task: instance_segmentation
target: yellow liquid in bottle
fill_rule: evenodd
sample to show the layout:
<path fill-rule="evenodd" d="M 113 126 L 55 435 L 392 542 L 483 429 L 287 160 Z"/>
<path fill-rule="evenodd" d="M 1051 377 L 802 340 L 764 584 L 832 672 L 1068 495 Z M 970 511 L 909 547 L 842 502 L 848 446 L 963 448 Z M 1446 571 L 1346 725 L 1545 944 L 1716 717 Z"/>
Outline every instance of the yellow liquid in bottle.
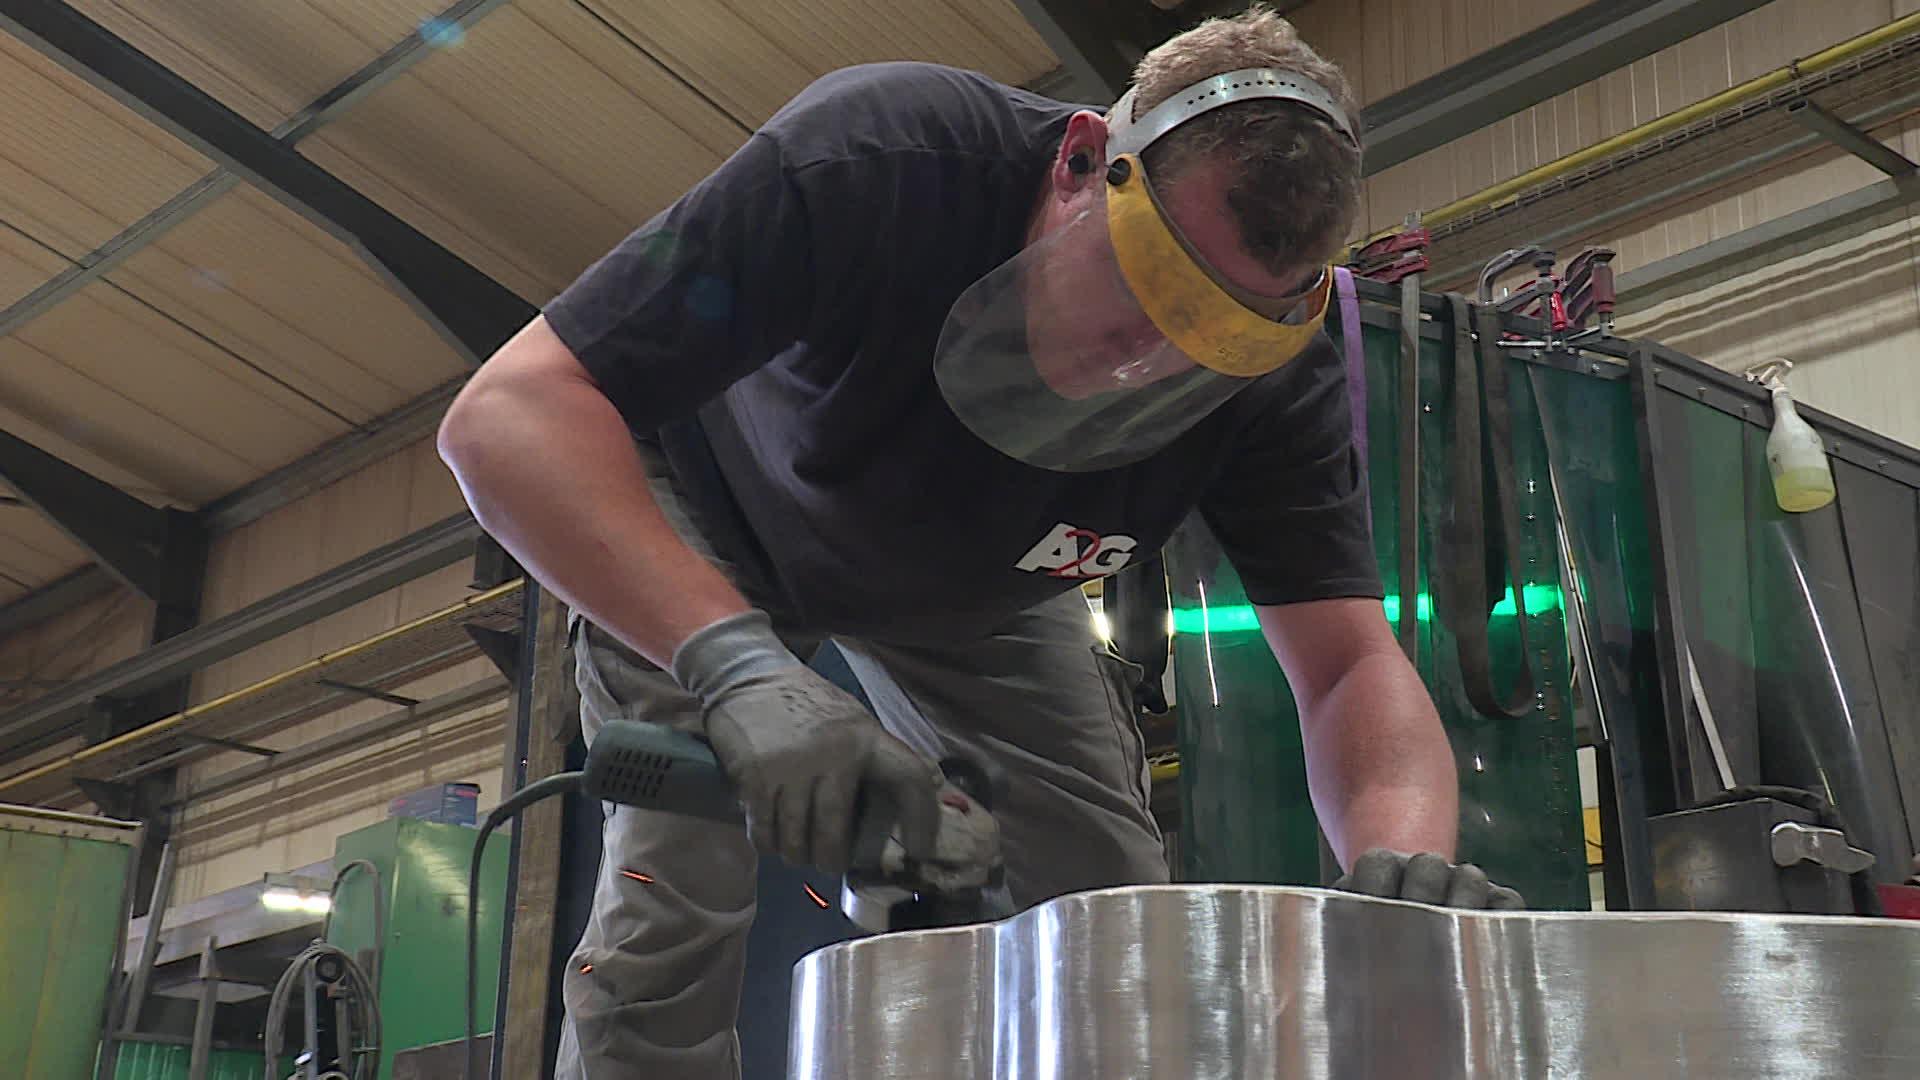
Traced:
<path fill-rule="evenodd" d="M 1783 510 L 1790 512 L 1805 512 L 1818 509 L 1833 501 L 1835 493 L 1830 473 L 1823 469 L 1815 467 L 1786 469 L 1776 473 L 1773 478 L 1777 502 Z"/>

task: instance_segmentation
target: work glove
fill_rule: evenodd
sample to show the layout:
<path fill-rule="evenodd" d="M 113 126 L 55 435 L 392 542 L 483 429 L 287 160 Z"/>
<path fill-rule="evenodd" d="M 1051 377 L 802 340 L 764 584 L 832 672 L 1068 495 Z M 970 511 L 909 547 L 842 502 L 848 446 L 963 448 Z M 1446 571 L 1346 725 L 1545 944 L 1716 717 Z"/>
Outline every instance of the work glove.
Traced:
<path fill-rule="evenodd" d="M 705 733 L 723 770 L 736 786 L 754 845 L 763 853 L 780 855 L 791 864 L 840 873 L 848 868 L 859 813 L 886 815 L 906 853 L 917 858 L 932 855 L 942 812 L 938 798 L 944 780 L 938 768 L 889 733 L 859 701 L 805 666 L 777 639 L 767 614 L 757 610 L 726 617 L 698 631 L 679 646 L 670 664 L 675 681 L 702 702 Z"/>
<path fill-rule="evenodd" d="M 1516 910 L 1524 908 L 1524 900 L 1514 889 L 1492 884 L 1482 870 L 1471 864 L 1454 864 L 1438 853 L 1407 854 L 1386 849 L 1373 849 L 1358 857 L 1350 871 L 1335 882 L 1333 888 L 1366 895 L 1469 909 Z"/>

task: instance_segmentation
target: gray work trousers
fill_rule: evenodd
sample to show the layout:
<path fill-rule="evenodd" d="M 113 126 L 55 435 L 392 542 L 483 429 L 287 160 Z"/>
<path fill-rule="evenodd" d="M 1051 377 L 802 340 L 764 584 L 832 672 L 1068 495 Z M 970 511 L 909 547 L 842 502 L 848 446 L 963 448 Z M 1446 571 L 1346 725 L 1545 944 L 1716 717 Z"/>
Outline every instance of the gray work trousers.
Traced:
<path fill-rule="evenodd" d="M 997 808 L 1011 894 L 1021 908 L 1064 893 L 1114 885 L 1164 882 L 1168 875 L 1159 831 L 1148 809 L 1147 768 L 1129 690 L 1137 671 L 1096 641 L 1083 598 L 1075 591 L 1019 614 L 984 639 L 941 648 L 835 637 L 885 727 L 931 759 L 957 752 L 996 762 L 1007 774 L 1007 792 Z M 614 807 L 604 827 L 602 859 L 591 916 L 565 975 L 566 1017 L 556 1069 L 558 1080 L 726 1080 L 740 1075 L 734 1028 L 755 901 L 758 857 L 743 829 L 625 807 Z M 576 621 L 574 639 L 583 728 L 589 742 L 607 718 L 632 717 L 698 731 L 699 704 L 659 669 L 586 621 Z M 655 496 L 683 536 L 760 603 L 765 593 L 713 550 L 676 491 L 663 462 L 643 446 Z M 812 641 L 802 628 L 780 627 L 801 656 Z"/>

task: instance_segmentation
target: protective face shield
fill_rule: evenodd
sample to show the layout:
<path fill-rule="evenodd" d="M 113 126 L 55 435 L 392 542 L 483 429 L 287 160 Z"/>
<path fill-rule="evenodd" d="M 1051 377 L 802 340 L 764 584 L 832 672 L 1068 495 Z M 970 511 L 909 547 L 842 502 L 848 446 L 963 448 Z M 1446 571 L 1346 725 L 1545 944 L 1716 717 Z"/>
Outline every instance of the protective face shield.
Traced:
<path fill-rule="evenodd" d="M 1100 197 L 1073 220 L 1029 246 L 966 289 L 949 312 L 935 355 L 935 376 L 948 404 L 976 436 L 1018 460 L 1057 471 L 1091 471 L 1131 464 L 1162 448 L 1259 376 L 1277 369 L 1304 351 L 1323 323 L 1333 278 L 1327 269 L 1295 296 L 1276 299 L 1247 294 L 1208 266 L 1164 212 L 1139 156 L 1142 150 L 1183 122 L 1219 106 L 1252 99 L 1290 100 L 1323 115 L 1351 140 L 1353 130 L 1329 93 L 1297 75 L 1252 68 L 1215 77 L 1180 92 L 1133 121 L 1131 91 L 1116 104 L 1109 119 L 1108 162 Z"/>

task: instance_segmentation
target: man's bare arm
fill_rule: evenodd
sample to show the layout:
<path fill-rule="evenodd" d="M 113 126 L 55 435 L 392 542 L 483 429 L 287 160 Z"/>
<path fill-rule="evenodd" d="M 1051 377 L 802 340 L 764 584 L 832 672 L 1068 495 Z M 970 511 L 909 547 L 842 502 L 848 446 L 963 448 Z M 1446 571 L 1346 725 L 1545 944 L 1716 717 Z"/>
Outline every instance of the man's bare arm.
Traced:
<path fill-rule="evenodd" d="M 667 667 L 677 646 L 695 631 L 750 608 L 746 600 L 713 566 L 681 540 L 651 495 L 647 479 L 626 422 L 542 316 L 535 319 L 482 366 L 457 397 L 440 426 L 438 447 L 481 525 L 526 568 L 567 603 L 658 665 Z"/>
<path fill-rule="evenodd" d="M 1298 700 L 1313 802 L 1342 866 L 1350 870 L 1361 853 L 1380 847 L 1406 853 L 1434 852 L 1452 860 L 1456 844 L 1458 813 L 1457 775 L 1448 739 L 1423 684 L 1398 649 L 1376 601 L 1357 597 L 1256 608 L 1261 627 Z"/>

